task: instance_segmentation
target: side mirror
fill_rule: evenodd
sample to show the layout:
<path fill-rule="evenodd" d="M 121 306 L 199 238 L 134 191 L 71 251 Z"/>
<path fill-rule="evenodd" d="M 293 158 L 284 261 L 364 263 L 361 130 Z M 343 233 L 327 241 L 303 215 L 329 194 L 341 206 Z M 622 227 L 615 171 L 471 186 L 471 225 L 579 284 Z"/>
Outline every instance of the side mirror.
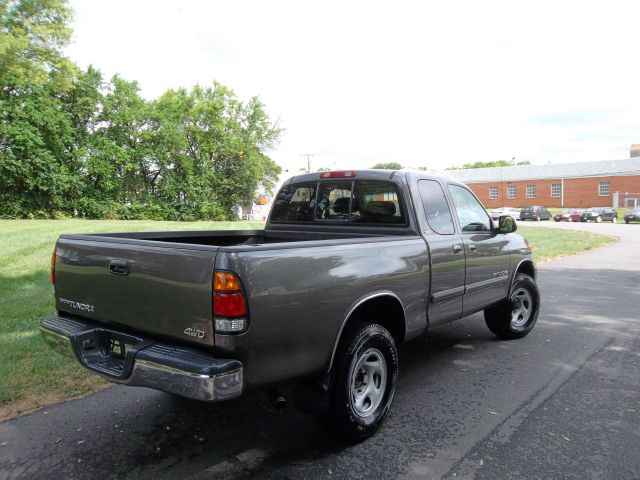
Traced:
<path fill-rule="evenodd" d="M 517 225 L 515 220 L 511 216 L 507 215 L 501 215 L 498 220 L 498 232 L 502 234 L 514 233 L 517 229 Z"/>

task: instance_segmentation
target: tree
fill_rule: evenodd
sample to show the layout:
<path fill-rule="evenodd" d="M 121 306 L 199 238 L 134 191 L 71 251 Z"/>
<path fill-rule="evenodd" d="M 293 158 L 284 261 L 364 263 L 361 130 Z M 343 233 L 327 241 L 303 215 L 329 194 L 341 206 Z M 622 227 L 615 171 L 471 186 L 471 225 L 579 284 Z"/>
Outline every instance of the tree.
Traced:
<path fill-rule="evenodd" d="M 0 4 L 0 85 L 3 90 L 18 85 L 41 85 L 54 79 L 59 89 L 68 80 L 70 72 L 74 70 L 73 64 L 63 56 L 62 49 L 69 41 L 72 30 L 68 27 L 72 13 L 64 0 L 2 0 Z"/>
<path fill-rule="evenodd" d="M 452 167 L 446 169 L 448 170 L 452 170 L 461 168 L 466 169 L 486 168 L 493 167 L 509 167 L 514 166 L 513 161 L 501 160 L 496 161 L 484 162 L 477 162 L 464 164 L 462 167 Z M 532 163 L 529 161 L 520 161 L 516 165 L 521 166 L 525 165 L 529 165 Z"/>
<path fill-rule="evenodd" d="M 0 203 L 0 216 L 16 217 L 73 214 L 95 218 L 143 218 L 185 220 L 230 218 L 233 206 L 251 204 L 259 187 L 271 192 L 281 170 L 265 153 L 276 144 L 282 132 L 276 122 L 272 124 L 263 103 L 256 97 L 242 103 L 230 89 L 218 83 L 208 87 L 195 86 L 190 92 L 184 89 L 170 90 L 157 100 L 147 101 L 141 96 L 139 83 L 116 76 L 105 83 L 99 71 L 91 67 L 83 72 L 60 53 L 71 35 L 68 25 L 71 13 L 64 0 L 0 0 Z"/>
<path fill-rule="evenodd" d="M 507 160 L 498 160 L 500 161 L 481 162 L 477 162 L 464 164 L 462 168 L 469 169 L 481 168 L 496 167 L 509 167 L 513 165 Z"/>
<path fill-rule="evenodd" d="M 43 217 L 53 212 L 66 210 L 66 200 L 77 198 L 82 191 L 81 181 L 77 174 L 74 151 L 75 137 L 73 124 L 63 110 L 63 102 L 50 91 L 49 85 L 16 90 L 8 96 L 6 91 L 0 93 L 2 102 L 3 116 L 0 126 L 0 215 L 19 216 L 27 212 Z"/>
<path fill-rule="evenodd" d="M 378 163 L 376 164 L 372 167 L 370 168 L 377 169 L 399 170 L 403 168 L 401 164 L 396 162 L 381 162 L 383 163 Z"/>

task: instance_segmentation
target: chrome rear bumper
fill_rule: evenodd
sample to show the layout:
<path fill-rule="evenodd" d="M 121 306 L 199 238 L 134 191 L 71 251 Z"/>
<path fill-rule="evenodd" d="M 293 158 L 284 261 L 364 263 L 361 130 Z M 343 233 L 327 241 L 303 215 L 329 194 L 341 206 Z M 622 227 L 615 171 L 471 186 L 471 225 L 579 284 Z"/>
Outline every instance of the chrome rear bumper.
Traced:
<path fill-rule="evenodd" d="M 151 388 L 193 399 L 204 401 L 221 401 L 241 396 L 243 388 L 243 366 L 238 360 L 216 358 L 200 351 L 186 347 L 169 345 L 125 333 L 92 323 L 59 316 L 46 316 L 41 321 L 41 330 L 44 340 L 59 353 L 74 358 L 87 368 L 114 383 Z"/>

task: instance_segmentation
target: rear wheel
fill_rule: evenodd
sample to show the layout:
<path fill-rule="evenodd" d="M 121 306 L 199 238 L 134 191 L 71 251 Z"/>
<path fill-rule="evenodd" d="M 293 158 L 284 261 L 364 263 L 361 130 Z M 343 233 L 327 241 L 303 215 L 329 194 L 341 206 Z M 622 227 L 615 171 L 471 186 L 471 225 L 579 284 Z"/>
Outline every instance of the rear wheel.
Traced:
<path fill-rule="evenodd" d="M 342 339 L 336 355 L 333 377 L 334 386 L 329 415 L 330 421 L 336 429 L 352 442 L 362 441 L 378 430 L 387 414 L 393 399 L 398 368 L 398 357 L 394 340 L 390 333 L 381 325 L 370 323 L 361 324 L 356 323 L 347 331 Z"/>
<path fill-rule="evenodd" d="M 518 273 L 515 278 L 509 298 L 499 304 L 484 311 L 485 321 L 489 329 L 497 336 L 507 339 L 512 339 L 524 337 L 532 330 L 537 320 L 540 302 L 538 289 L 534 279 L 529 275 Z"/>

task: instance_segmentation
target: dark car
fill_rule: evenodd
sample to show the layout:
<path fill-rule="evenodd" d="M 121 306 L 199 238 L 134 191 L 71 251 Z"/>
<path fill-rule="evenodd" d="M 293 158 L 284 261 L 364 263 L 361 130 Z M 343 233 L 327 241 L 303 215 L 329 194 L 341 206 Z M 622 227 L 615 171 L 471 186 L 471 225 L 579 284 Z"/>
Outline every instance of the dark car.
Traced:
<path fill-rule="evenodd" d="M 598 223 L 605 221 L 609 221 L 613 223 L 617 223 L 617 211 L 613 208 L 601 207 L 596 208 L 591 208 L 584 211 L 581 216 L 581 221 L 584 222 L 594 221 Z"/>
<path fill-rule="evenodd" d="M 551 216 L 550 212 L 545 208 L 541 206 L 524 206 L 520 212 L 520 220 L 524 221 L 527 220 L 539 221 L 544 220 L 550 220 Z"/>
<path fill-rule="evenodd" d="M 563 221 L 572 222 L 576 222 L 581 220 L 581 215 L 584 210 L 578 209 L 574 209 L 570 210 L 565 210 L 554 216 L 554 220 L 557 222 Z"/>
<path fill-rule="evenodd" d="M 630 211 L 626 213 L 625 212 L 624 219 L 625 223 L 629 224 L 628 223 L 633 221 L 636 222 L 640 222 L 640 207 L 636 207 Z"/>

